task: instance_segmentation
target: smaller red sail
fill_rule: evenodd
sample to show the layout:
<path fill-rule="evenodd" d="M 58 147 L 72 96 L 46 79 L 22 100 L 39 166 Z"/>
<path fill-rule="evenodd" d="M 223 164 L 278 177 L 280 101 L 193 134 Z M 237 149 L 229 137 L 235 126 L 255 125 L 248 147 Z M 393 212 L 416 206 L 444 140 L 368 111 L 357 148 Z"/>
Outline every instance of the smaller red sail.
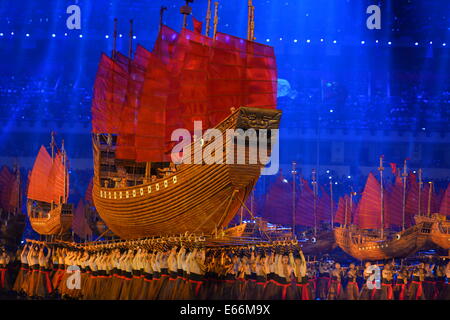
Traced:
<path fill-rule="evenodd" d="M 304 226 L 308 227 L 312 227 L 315 225 L 314 210 L 314 194 L 307 181 L 303 179 L 301 179 L 302 186 L 300 195 L 297 202 L 296 209 L 296 225 Z M 316 209 L 316 216 L 317 214 L 317 207 Z M 318 218 L 316 222 L 319 222 Z"/>
<path fill-rule="evenodd" d="M 166 66 L 152 53 L 146 50 L 142 47 L 138 47 L 136 58 L 142 61 L 138 63 L 145 69 L 143 82 L 141 92 L 140 102 L 137 109 L 136 136 L 135 140 L 136 156 L 136 161 L 140 162 L 149 161 L 167 161 L 167 157 L 165 154 L 166 144 L 165 146 L 166 128 L 167 106 L 170 89 L 170 80 Z M 179 119 L 179 115 L 172 115 L 177 119 Z"/>
<path fill-rule="evenodd" d="M 4 165 L 0 171 L 0 208 L 6 212 L 13 213 L 18 208 L 19 204 L 19 178 Z"/>
<path fill-rule="evenodd" d="M 318 196 L 317 203 L 317 213 L 318 221 L 326 222 L 330 222 L 331 221 L 331 217 L 335 210 L 335 206 L 334 201 L 332 203 L 330 195 L 328 194 L 323 186 L 320 186 L 320 190 L 321 194 L 319 198 Z"/>
<path fill-rule="evenodd" d="M 409 222 L 412 223 L 414 222 L 414 216 L 419 214 L 419 184 L 416 180 L 415 177 L 410 174 L 407 179 L 407 187 L 406 210 L 406 215 Z M 424 214 L 427 213 L 423 211 L 423 204 L 421 204 L 420 214 Z"/>
<path fill-rule="evenodd" d="M 194 28 L 194 32 L 197 32 L 195 33 L 201 34 L 202 28 L 202 22 L 201 22 L 193 17 L 192 18 Z"/>
<path fill-rule="evenodd" d="M 355 215 L 357 225 L 362 229 L 381 229 L 381 193 L 380 184 L 373 174 L 369 173 L 363 193 L 360 201 L 357 208 Z"/>
<path fill-rule="evenodd" d="M 51 169 L 47 178 L 47 191 L 52 197 L 53 202 L 57 204 L 64 203 L 68 196 L 67 189 L 68 191 L 68 181 L 66 181 L 67 175 L 66 168 L 64 163 L 63 156 L 61 152 L 57 152 L 57 153 L 53 161 Z M 65 187 L 67 182 L 67 188 Z"/>
<path fill-rule="evenodd" d="M 422 213 L 426 215 L 430 214 L 431 215 L 438 212 L 439 210 L 439 198 L 434 189 L 434 185 L 432 189 L 430 183 L 424 183 L 424 186 L 421 195 L 421 203 L 422 209 L 423 207 Z"/>
<path fill-rule="evenodd" d="M 448 217 L 450 216 L 450 183 L 449 183 L 442 198 L 440 205 L 439 213 Z"/>
<path fill-rule="evenodd" d="M 292 188 L 292 184 L 287 181 L 283 176 L 280 171 L 280 173 L 276 180 L 272 185 L 266 195 L 266 199 L 264 209 L 261 213 L 264 219 L 271 223 L 284 225 L 291 226 L 293 222 L 293 216 L 292 203 L 293 199 Z"/>
<path fill-rule="evenodd" d="M 335 214 L 334 221 L 335 223 L 339 223 L 340 225 L 344 225 L 345 223 L 350 224 L 351 220 L 349 217 L 350 210 L 349 205 L 350 197 L 347 195 L 343 196 L 345 197 L 340 197 L 338 202 L 338 206 L 337 210 Z M 346 220 L 346 213 L 347 215 L 347 222 Z"/>
<path fill-rule="evenodd" d="M 72 228 L 73 232 L 83 239 L 86 239 L 92 235 L 92 232 L 87 222 L 85 212 L 85 207 L 84 203 L 82 199 L 80 199 L 75 210 L 74 215 L 72 222 Z"/>
<path fill-rule="evenodd" d="M 401 227 L 403 224 L 403 183 L 401 178 L 396 176 L 394 185 L 387 186 L 386 191 L 385 220 L 385 227 L 390 227 L 392 226 L 397 227 Z M 406 219 L 406 212 L 405 214 L 405 226 L 409 226 L 409 222 Z"/>
<path fill-rule="evenodd" d="M 117 116 L 120 119 L 116 151 L 116 157 L 120 159 L 126 159 L 133 160 L 136 158 L 135 143 L 135 134 L 137 110 L 144 77 L 143 75 L 145 71 L 142 66 L 137 65 L 136 62 L 131 60 L 127 57 L 118 52 L 116 54 L 116 61 L 122 68 L 128 72 L 127 87 L 126 96 L 121 108 Z"/>
<path fill-rule="evenodd" d="M 92 129 L 94 133 L 106 133 L 117 134 L 120 130 L 120 114 L 125 101 L 129 75 L 127 70 L 117 62 L 113 60 L 104 54 L 102 54 L 95 80 L 93 98 L 91 112 L 92 110 Z"/>
<path fill-rule="evenodd" d="M 53 192 L 49 192 L 47 183 L 50 172 L 52 168 L 52 161 L 51 157 L 44 146 L 41 146 L 38 154 L 33 166 L 30 177 L 29 182 L 27 196 L 28 200 L 29 199 L 51 203 L 53 200 Z"/>
<path fill-rule="evenodd" d="M 88 204 L 93 205 L 92 191 L 93 189 L 93 178 L 91 178 L 84 197 L 85 200 Z"/>

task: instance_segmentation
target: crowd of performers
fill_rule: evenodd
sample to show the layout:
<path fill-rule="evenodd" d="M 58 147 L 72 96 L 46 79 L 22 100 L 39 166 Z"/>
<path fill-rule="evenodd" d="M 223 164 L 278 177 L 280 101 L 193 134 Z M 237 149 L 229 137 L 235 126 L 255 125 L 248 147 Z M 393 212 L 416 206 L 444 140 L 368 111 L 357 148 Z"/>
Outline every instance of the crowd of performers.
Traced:
<path fill-rule="evenodd" d="M 386 263 L 377 270 L 368 262 L 363 266 L 351 264 L 344 269 L 339 263 L 330 261 L 307 261 L 295 242 L 239 247 L 235 246 L 207 247 L 197 244 L 173 244 L 153 242 L 123 242 L 119 244 L 75 245 L 34 242 L 29 242 L 14 255 L 9 254 L 3 250 L 0 255 L 0 290 L 3 294 L 14 292 L 16 297 L 31 299 L 105 299 L 109 300 L 156 299 L 160 300 L 181 299 L 212 299 L 227 300 L 231 299 L 342 300 L 420 300 L 450 300 L 450 263 L 442 261 L 436 265 L 424 263 L 406 266 L 398 266 L 394 262 Z M 377 287 L 375 273 L 379 272 L 381 283 Z"/>

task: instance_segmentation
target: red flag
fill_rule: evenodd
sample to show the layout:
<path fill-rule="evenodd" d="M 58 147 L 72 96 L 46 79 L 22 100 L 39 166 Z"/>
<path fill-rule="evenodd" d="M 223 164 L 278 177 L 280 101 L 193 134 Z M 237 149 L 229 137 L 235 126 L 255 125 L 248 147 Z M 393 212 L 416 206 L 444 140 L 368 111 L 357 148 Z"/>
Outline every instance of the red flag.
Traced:
<path fill-rule="evenodd" d="M 395 176 L 397 171 L 397 167 L 396 163 L 390 163 L 390 164 L 392 171 L 392 172 Z"/>
<path fill-rule="evenodd" d="M 194 31 L 197 33 L 201 33 L 202 29 L 202 22 L 199 21 L 193 17 L 192 18 L 194 27 Z"/>

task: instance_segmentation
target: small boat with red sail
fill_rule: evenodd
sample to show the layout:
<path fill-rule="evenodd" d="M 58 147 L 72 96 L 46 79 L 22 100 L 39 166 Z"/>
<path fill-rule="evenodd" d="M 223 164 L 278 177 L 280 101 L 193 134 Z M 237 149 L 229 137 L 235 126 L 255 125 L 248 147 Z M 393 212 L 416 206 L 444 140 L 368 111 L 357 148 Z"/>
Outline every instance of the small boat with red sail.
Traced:
<path fill-rule="evenodd" d="M 68 203 L 69 185 L 69 179 L 67 165 L 67 157 L 63 142 L 61 149 L 57 149 L 53 134 L 52 132 L 51 152 L 51 156 L 44 146 L 41 147 L 35 160 L 29 179 L 27 194 L 27 205 L 28 215 L 32 228 L 41 235 L 61 236 L 66 236 L 71 228 L 73 215 L 73 205 Z"/>

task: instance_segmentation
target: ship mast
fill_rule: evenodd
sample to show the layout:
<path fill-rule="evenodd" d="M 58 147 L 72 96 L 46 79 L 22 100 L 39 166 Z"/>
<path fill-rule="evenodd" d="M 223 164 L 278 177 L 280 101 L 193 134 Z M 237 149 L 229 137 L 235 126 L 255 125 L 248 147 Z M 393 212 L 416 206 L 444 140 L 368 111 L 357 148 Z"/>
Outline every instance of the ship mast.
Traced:
<path fill-rule="evenodd" d="M 291 171 L 293 178 L 293 185 L 292 204 L 292 230 L 293 236 L 295 239 L 296 213 L 296 205 L 295 207 L 296 201 L 296 178 L 297 172 L 296 167 L 296 163 L 294 160 L 292 163 L 292 171 Z"/>
<path fill-rule="evenodd" d="M 253 5 L 252 0 L 248 0 L 248 21 L 247 36 L 248 40 L 253 41 L 254 39 L 254 31 L 255 27 L 254 18 L 254 11 L 255 7 Z"/>
<path fill-rule="evenodd" d="M 183 16 L 183 23 L 182 28 L 186 28 L 187 24 L 187 16 L 191 14 L 192 12 L 192 7 L 188 6 L 190 5 L 188 4 L 193 2 L 193 0 L 183 0 L 185 1 L 185 5 L 180 8 L 180 12 Z"/>
<path fill-rule="evenodd" d="M 208 0 L 207 10 L 206 15 L 205 24 L 206 22 L 205 31 L 205 35 L 208 36 L 209 36 L 210 27 L 211 19 L 211 0 Z"/>
<path fill-rule="evenodd" d="M 347 216 L 348 200 L 345 196 L 344 198 L 344 209 L 345 207 L 344 212 L 344 228 L 348 227 L 347 226 Z M 352 194 L 352 193 L 350 193 L 350 200 L 351 202 Z"/>
<path fill-rule="evenodd" d="M 118 19 L 116 18 L 114 18 L 114 24 L 113 39 L 113 43 L 112 58 L 114 61 L 116 53 L 117 35 L 117 25 Z"/>
<path fill-rule="evenodd" d="M 420 216 L 422 215 L 421 210 L 421 194 L 423 182 L 422 179 L 422 170 L 420 167 L 418 171 L 419 181 L 418 198 L 418 215 Z"/>
<path fill-rule="evenodd" d="M 220 2 L 216 1 L 214 3 L 214 13 L 213 30 L 213 39 L 215 39 L 216 34 L 217 30 L 218 20 L 218 7 L 219 3 Z"/>
<path fill-rule="evenodd" d="M 160 9 L 160 16 L 159 31 L 162 29 L 163 23 L 163 19 L 164 11 L 167 10 L 167 7 L 161 6 Z"/>
<path fill-rule="evenodd" d="M 318 235 L 317 234 L 317 187 L 316 174 L 316 170 L 314 169 L 312 169 L 312 176 L 313 194 L 313 205 L 314 223 L 314 236 Z"/>
<path fill-rule="evenodd" d="M 64 170 L 64 194 L 62 203 L 66 203 L 67 201 L 66 197 L 68 193 L 67 186 L 67 177 L 66 158 L 66 154 L 64 144 L 64 140 L 62 140 L 61 151 L 62 155 L 62 159 Z"/>
<path fill-rule="evenodd" d="M 129 46 L 128 57 L 130 58 L 130 62 L 131 64 L 132 54 L 132 48 L 133 32 L 133 21 L 132 19 L 128 22 L 130 23 L 129 40 Z M 129 66 L 130 68 L 130 63 Z"/>
<path fill-rule="evenodd" d="M 428 198 L 427 213 L 428 217 L 431 217 L 431 203 L 433 188 L 433 182 L 429 181 L 431 182 L 428 182 L 430 187 L 429 190 Z"/>
<path fill-rule="evenodd" d="M 407 161 L 405 158 L 404 162 L 404 166 L 402 176 L 403 184 L 403 188 L 402 207 L 402 231 L 406 230 L 405 229 L 406 211 L 405 213 L 406 207 L 406 179 L 408 174 L 407 173 Z"/>
<path fill-rule="evenodd" d="M 54 156 L 55 140 L 55 133 L 53 130 L 51 133 L 51 141 L 50 145 L 51 149 L 51 154 L 52 162 L 53 164 Z"/>
<path fill-rule="evenodd" d="M 330 181 L 330 216 L 331 228 L 332 231 L 334 223 L 333 214 L 334 214 L 333 209 L 333 192 L 332 181 Z"/>
<path fill-rule="evenodd" d="M 381 196 L 380 194 L 381 205 L 380 216 L 381 222 L 380 237 L 383 238 L 384 238 L 384 198 L 383 179 L 383 173 L 384 169 L 383 164 L 383 156 L 380 156 L 380 165 L 378 169 L 380 173 L 380 188 Z"/>
<path fill-rule="evenodd" d="M 353 213 L 352 209 L 353 205 L 353 196 L 357 194 L 353 191 L 353 187 L 351 187 L 350 200 L 350 213 L 351 215 Z"/>

